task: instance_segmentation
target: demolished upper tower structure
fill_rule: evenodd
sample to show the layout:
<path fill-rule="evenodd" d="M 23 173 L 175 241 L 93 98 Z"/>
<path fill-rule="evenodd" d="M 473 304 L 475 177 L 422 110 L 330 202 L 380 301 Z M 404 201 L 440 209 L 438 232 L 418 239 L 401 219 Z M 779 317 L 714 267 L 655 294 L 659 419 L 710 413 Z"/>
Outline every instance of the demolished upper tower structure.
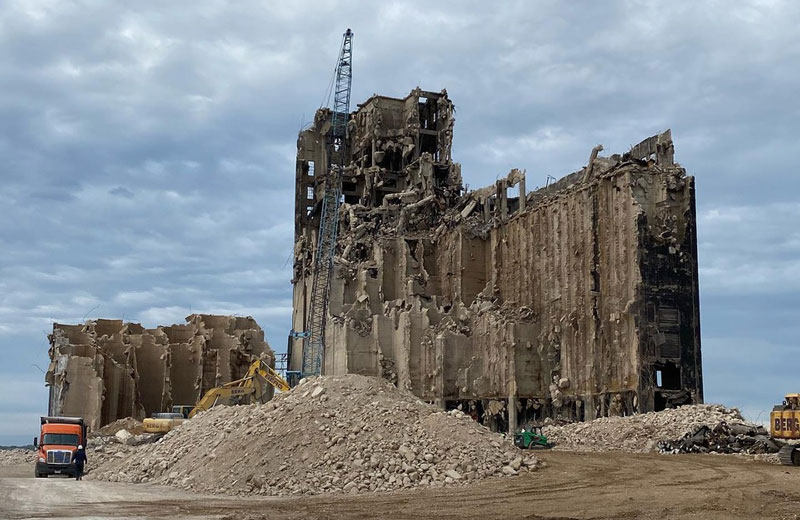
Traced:
<path fill-rule="evenodd" d="M 578 420 L 662 409 L 681 404 L 702 402 L 702 382 L 694 193 L 694 181 L 674 159 L 670 131 L 644 140 L 625 154 L 599 158 L 596 146 L 586 167 L 544 188 L 528 193 L 524 171 L 514 170 L 490 187 L 464 192 L 459 164 L 452 161 L 454 110 L 446 92 L 414 91 L 402 99 L 375 95 L 357 108 L 349 120 L 347 145 L 349 161 L 343 176 L 339 232 L 327 319 L 323 374 L 359 373 L 386 377 L 424 399 L 448 407 L 461 404 L 499 429 L 556 416 Z M 326 141 L 332 112 L 320 109 L 312 126 L 299 134 L 296 179 L 293 330 L 305 330 L 320 204 L 327 166 Z M 290 369 L 300 367 L 304 339 L 290 338 Z"/>

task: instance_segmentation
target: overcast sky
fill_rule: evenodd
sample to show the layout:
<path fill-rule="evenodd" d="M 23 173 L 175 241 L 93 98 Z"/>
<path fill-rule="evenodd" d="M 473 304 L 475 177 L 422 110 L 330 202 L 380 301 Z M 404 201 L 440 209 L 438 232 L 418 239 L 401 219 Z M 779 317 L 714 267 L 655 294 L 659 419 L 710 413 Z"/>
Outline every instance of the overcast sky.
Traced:
<path fill-rule="evenodd" d="M 0 5 L 0 344 L 0 444 L 29 442 L 48 403 L 41 370 L 48 364 L 46 335 L 53 321 L 75 323 L 88 318 L 122 318 L 151 326 L 181 322 L 191 312 L 254 315 L 275 350 L 284 351 L 290 323 L 294 161 L 297 132 L 324 99 L 344 29 L 354 29 L 353 105 L 376 93 L 401 97 L 418 85 L 427 90 L 446 89 L 457 107 L 454 154 L 470 187 L 486 186 L 513 167 L 527 168 L 530 189 L 582 167 L 596 143 L 614 154 L 666 128 L 672 128 L 677 160 L 697 179 L 702 338 L 706 400 L 741 407 L 751 419 L 760 419 L 787 391 L 799 392 L 800 282 L 800 180 L 797 169 L 800 74 L 800 3 L 788 1 L 628 2 L 348 2 L 345 8 L 326 2 L 215 1 L 4 0 Z"/>

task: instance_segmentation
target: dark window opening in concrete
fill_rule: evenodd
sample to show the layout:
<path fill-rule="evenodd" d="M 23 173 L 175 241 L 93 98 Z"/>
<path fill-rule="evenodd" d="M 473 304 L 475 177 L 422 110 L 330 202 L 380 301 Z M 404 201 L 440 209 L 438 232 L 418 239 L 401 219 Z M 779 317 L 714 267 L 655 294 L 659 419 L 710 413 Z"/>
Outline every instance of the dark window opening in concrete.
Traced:
<path fill-rule="evenodd" d="M 393 172 L 398 172 L 402 170 L 403 166 L 403 161 L 402 150 L 398 149 L 389 149 L 384 152 L 382 157 L 378 162 L 379 166 Z"/>
<path fill-rule="evenodd" d="M 437 139 L 435 135 L 421 134 L 420 137 L 420 143 L 421 153 L 430 153 L 431 155 L 435 155 L 437 150 Z"/>
<path fill-rule="evenodd" d="M 655 366 L 655 380 L 657 388 L 667 390 L 680 390 L 681 386 L 680 367 L 670 363 L 666 363 L 661 365 Z"/>
<path fill-rule="evenodd" d="M 665 409 L 667 401 L 663 394 L 660 392 L 654 392 L 654 411 L 661 411 Z"/>
<path fill-rule="evenodd" d="M 447 186 L 447 179 L 449 172 L 449 166 L 434 166 L 434 177 L 435 187 L 442 187 Z"/>

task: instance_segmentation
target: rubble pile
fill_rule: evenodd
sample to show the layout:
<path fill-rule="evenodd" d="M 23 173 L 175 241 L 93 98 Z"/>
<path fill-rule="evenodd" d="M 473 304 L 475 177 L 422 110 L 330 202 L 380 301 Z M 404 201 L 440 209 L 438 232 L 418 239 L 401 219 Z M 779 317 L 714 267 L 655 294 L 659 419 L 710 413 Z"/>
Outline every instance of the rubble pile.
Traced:
<path fill-rule="evenodd" d="M 511 441 L 481 425 L 459 410 L 446 412 L 424 403 L 407 391 L 399 389 L 383 379 L 350 374 L 336 377 L 326 376 L 307 379 L 289 392 L 281 394 L 266 404 L 213 408 L 184 423 L 154 444 L 138 447 L 127 455 L 105 463 L 93 473 L 93 478 L 126 482 L 146 482 L 171 485 L 200 492 L 276 495 L 342 492 L 383 491 L 429 486 L 457 485 L 492 476 L 511 476 L 536 469 L 537 461 L 532 455 L 514 447 Z"/>
<path fill-rule="evenodd" d="M 88 462 L 86 470 L 88 475 L 105 465 L 133 455 L 135 451 L 145 443 L 141 438 L 136 442 L 132 442 L 128 439 L 134 439 L 138 437 L 123 429 L 118 431 L 116 435 L 104 435 L 90 438 L 87 454 Z M 159 436 L 151 433 L 147 442 L 155 442 Z"/>
<path fill-rule="evenodd" d="M 131 434 L 136 435 L 144 433 L 143 423 L 133 418 L 127 417 L 129 418 L 123 418 L 106 425 L 89 435 L 90 439 L 99 436 L 108 436 L 117 434 L 121 430 L 125 430 Z"/>
<path fill-rule="evenodd" d="M 673 441 L 662 441 L 657 444 L 660 452 L 667 453 L 727 453 L 762 454 L 777 453 L 781 446 L 774 441 L 763 426 L 743 423 L 731 423 L 721 422 L 714 426 L 701 425 L 688 432 L 680 439 Z"/>
<path fill-rule="evenodd" d="M 110 462 L 132 455 L 136 447 L 152 443 L 161 438 L 161 434 L 144 433 L 142 422 L 130 418 L 118 420 L 105 426 L 97 431 L 89 434 L 89 441 L 87 452 L 89 463 L 87 467 L 87 473 L 91 473 L 95 468 L 99 468 Z"/>
<path fill-rule="evenodd" d="M 745 421 L 738 409 L 712 404 L 682 406 L 677 408 L 624 417 L 607 417 L 588 422 L 545 426 L 543 430 L 549 441 L 555 443 L 555 449 L 590 452 L 620 451 L 637 453 L 658 452 L 772 453 L 778 450 L 777 445 L 771 441 L 763 427 Z"/>
<path fill-rule="evenodd" d="M 0 449 L 0 466 L 6 466 L 28 464 L 34 464 L 36 460 L 36 453 L 34 450 L 21 448 L 13 448 L 9 449 Z"/>

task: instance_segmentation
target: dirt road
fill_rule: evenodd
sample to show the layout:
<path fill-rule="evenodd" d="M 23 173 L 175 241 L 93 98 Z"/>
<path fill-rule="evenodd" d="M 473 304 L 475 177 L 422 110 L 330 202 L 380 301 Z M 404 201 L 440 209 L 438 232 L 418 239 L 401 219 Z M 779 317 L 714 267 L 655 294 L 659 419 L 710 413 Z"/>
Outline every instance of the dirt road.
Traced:
<path fill-rule="evenodd" d="M 535 473 L 511 479 L 493 480 L 463 488 L 352 496 L 278 499 L 200 496 L 165 487 L 119 484 L 86 480 L 79 482 L 63 478 L 32 479 L 30 467 L 0 467 L 0 517 L 9 519 L 48 518 L 92 519 L 99 518 L 141 518 L 254 520 L 263 518 L 349 519 L 381 518 L 524 519 L 744 519 L 763 518 L 788 520 L 800 518 L 800 468 L 775 466 L 726 456 L 700 455 L 667 456 L 663 455 L 587 454 L 549 452 L 541 455 L 549 467 Z"/>

